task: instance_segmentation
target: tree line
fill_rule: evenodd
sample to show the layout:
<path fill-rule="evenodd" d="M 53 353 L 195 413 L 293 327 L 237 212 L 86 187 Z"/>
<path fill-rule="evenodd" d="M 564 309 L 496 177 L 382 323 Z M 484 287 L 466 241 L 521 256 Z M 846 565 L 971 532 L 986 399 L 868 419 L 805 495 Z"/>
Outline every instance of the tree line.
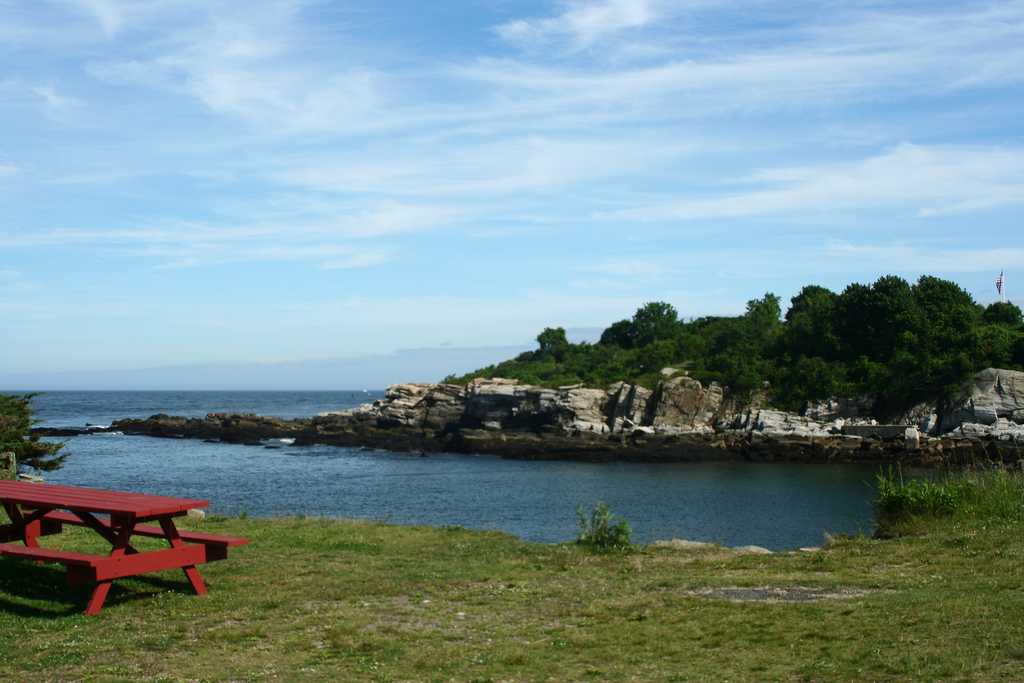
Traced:
<path fill-rule="evenodd" d="M 770 293 L 748 302 L 745 313 L 738 316 L 707 316 L 683 321 L 674 307 L 666 302 L 647 302 L 631 318 L 612 323 L 594 344 L 568 342 L 564 328 L 546 328 L 537 336 L 538 348 L 508 360 L 447 381 L 464 382 L 476 377 L 506 377 L 544 386 L 579 384 L 602 386 L 621 380 L 653 387 L 663 366 L 681 367 L 703 382 L 717 381 L 741 400 L 763 390 L 772 405 L 796 411 L 808 402 L 836 396 L 870 397 L 878 417 L 892 417 L 922 402 L 941 401 L 953 395 L 974 372 L 989 367 L 1024 369 L 1024 319 L 1020 308 L 1009 301 L 980 306 L 969 293 L 952 281 L 926 275 L 913 283 L 889 274 L 870 284 L 853 283 L 838 293 L 814 284 L 800 289 L 783 316 L 780 297 Z"/>

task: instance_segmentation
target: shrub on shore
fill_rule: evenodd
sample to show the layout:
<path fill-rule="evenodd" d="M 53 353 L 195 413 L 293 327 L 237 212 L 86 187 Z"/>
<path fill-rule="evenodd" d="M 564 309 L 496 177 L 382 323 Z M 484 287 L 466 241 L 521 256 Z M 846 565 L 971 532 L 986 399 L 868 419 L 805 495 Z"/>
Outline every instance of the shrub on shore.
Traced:
<path fill-rule="evenodd" d="M 612 514 L 606 503 L 600 502 L 594 508 L 588 517 L 580 506 L 577 510 L 577 514 L 580 531 L 577 540 L 578 544 L 601 550 L 624 550 L 631 547 L 631 535 L 632 531 L 627 521 Z"/>
<path fill-rule="evenodd" d="M 887 537 L 909 534 L 926 527 L 929 521 L 945 518 L 1015 522 L 1024 521 L 1024 473 L 999 469 L 970 471 L 947 474 L 937 479 L 910 478 L 905 479 L 901 471 L 890 468 L 879 473 L 876 478 L 878 492 L 874 502 L 878 536 Z"/>

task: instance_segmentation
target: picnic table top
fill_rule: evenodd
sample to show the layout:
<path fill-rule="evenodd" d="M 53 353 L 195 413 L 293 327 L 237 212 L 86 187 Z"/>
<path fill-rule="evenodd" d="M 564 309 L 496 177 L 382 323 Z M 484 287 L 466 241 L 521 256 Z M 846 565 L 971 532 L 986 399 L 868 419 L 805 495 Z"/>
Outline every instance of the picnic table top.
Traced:
<path fill-rule="evenodd" d="M 208 507 L 208 501 L 160 496 L 131 492 L 114 491 L 91 488 L 13 481 L 0 481 L 0 500 L 32 507 L 63 509 L 75 511 L 108 513 L 142 518 L 184 514 L 188 509 Z"/>

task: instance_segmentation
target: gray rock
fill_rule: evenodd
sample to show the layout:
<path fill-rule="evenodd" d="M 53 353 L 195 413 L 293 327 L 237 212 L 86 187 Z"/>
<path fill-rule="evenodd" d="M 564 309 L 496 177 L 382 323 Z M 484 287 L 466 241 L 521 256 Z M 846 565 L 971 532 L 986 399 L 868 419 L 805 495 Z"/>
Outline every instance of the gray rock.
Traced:
<path fill-rule="evenodd" d="M 632 431 L 643 425 L 652 391 L 641 386 L 622 382 L 618 382 L 609 386 L 607 409 L 608 426 L 612 432 L 617 433 Z"/>
<path fill-rule="evenodd" d="M 1024 425 L 1009 420 L 1005 418 L 999 418 L 995 424 L 965 423 L 952 432 L 952 434 L 966 437 L 994 439 L 1015 444 L 1024 444 Z"/>
<path fill-rule="evenodd" d="M 608 393 L 600 389 L 573 388 L 560 391 L 556 403 L 556 408 L 558 415 L 558 424 L 564 431 L 577 431 L 599 433 L 605 433 L 611 430 L 608 425 L 605 409 L 608 402 Z"/>
<path fill-rule="evenodd" d="M 834 397 L 824 400 L 807 404 L 802 412 L 802 415 L 816 421 L 823 422 L 829 422 L 839 419 L 847 420 L 852 419 L 870 417 L 874 402 L 874 398 L 869 396 L 859 397 Z"/>
<path fill-rule="evenodd" d="M 425 405 L 424 418 L 424 426 L 430 428 L 441 430 L 460 422 L 466 409 L 466 389 L 460 385 L 446 384 L 439 384 L 433 386 L 426 394 L 423 400 Z"/>
<path fill-rule="evenodd" d="M 990 368 L 976 374 L 963 390 L 961 397 L 940 413 L 939 430 L 944 433 L 955 429 L 967 423 L 994 425 L 1001 416 L 1016 422 L 1021 422 L 1020 416 L 1024 413 L 1024 372 Z"/>
<path fill-rule="evenodd" d="M 650 420 L 644 420 L 658 431 L 700 431 L 710 428 L 722 404 L 724 394 L 720 386 L 714 382 L 706 388 L 697 380 L 685 375 L 677 375 L 660 383 L 649 403 Z"/>
<path fill-rule="evenodd" d="M 427 405 L 424 401 L 428 393 L 433 389 L 435 385 L 406 383 L 388 386 L 385 392 L 385 400 L 379 403 L 379 417 L 382 425 L 420 426 L 425 422 Z"/>
<path fill-rule="evenodd" d="M 754 432 L 769 437 L 795 437 L 806 438 L 831 436 L 831 426 L 799 415 L 776 410 L 762 409 L 756 412 L 751 411 L 744 415 L 734 424 L 734 428 L 745 431 Z"/>
<path fill-rule="evenodd" d="M 655 541 L 650 545 L 653 547 L 678 549 L 681 550 L 697 550 L 712 549 L 718 547 L 717 544 L 712 543 L 673 538 L 668 540 L 661 540 Z"/>
<path fill-rule="evenodd" d="M 905 429 L 904 436 L 904 446 L 907 451 L 917 451 L 920 447 L 920 433 L 916 427 L 909 427 Z"/>
<path fill-rule="evenodd" d="M 733 547 L 732 550 L 738 553 L 743 554 L 769 555 L 774 553 L 770 550 L 761 546 L 751 545 Z"/>

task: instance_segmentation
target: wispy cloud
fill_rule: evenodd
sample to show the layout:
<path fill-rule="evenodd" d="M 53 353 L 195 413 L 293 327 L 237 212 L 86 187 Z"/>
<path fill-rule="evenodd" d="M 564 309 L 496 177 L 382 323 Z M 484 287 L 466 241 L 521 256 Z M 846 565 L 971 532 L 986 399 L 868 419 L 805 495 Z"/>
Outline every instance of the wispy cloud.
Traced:
<path fill-rule="evenodd" d="M 855 208 L 861 210 L 890 206 L 910 207 L 919 216 L 1024 204 L 1024 147 L 935 146 L 902 144 L 878 155 L 851 162 L 764 169 L 751 175 L 748 182 L 770 186 L 711 198 L 676 199 L 646 206 L 599 214 L 599 218 L 614 220 L 662 221 L 744 217 L 783 213 Z"/>
<path fill-rule="evenodd" d="M 1024 262 L 1024 247 L 1011 246 L 986 248 L 976 248 L 960 246 L 938 246 L 930 244 L 908 243 L 856 244 L 840 241 L 832 241 L 822 249 L 823 255 L 830 258 L 849 259 L 876 263 L 880 269 L 895 272 L 944 273 L 997 273 L 1003 268 Z"/>
<path fill-rule="evenodd" d="M 554 16 L 535 19 L 518 19 L 499 25 L 494 31 L 504 39 L 518 45 L 534 46 L 554 40 L 567 40 L 573 49 L 578 50 L 591 47 L 604 38 L 627 30 L 644 27 L 660 17 L 666 3 L 653 0 L 567 0 L 562 12 Z"/>

